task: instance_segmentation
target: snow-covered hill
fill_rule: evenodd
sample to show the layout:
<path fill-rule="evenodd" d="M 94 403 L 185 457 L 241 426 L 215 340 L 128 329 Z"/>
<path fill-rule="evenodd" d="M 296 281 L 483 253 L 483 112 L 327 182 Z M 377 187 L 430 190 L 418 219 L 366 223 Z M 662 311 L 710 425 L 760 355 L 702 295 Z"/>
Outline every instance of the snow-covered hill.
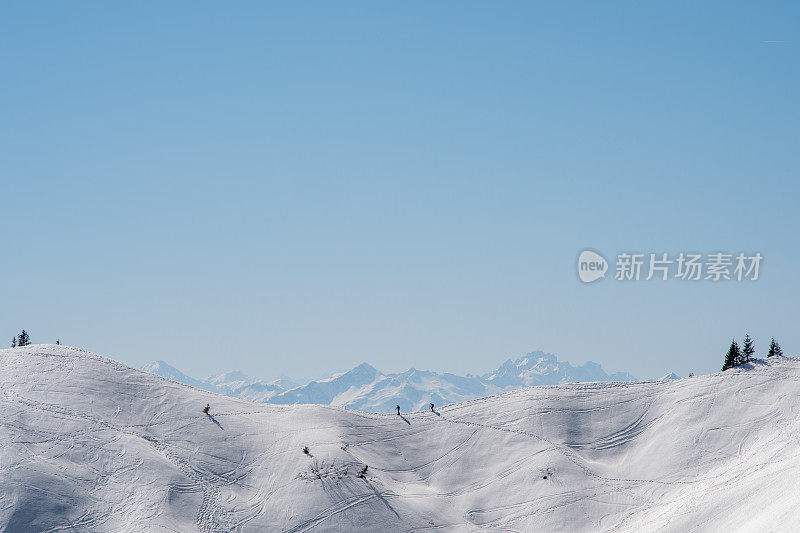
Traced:
<path fill-rule="evenodd" d="M 471 400 L 528 386 L 574 382 L 601 381 L 634 381 L 633 375 L 620 372 L 608 375 L 598 363 L 589 362 L 577 367 L 558 361 L 555 355 L 537 351 L 513 361 L 509 359 L 496 370 L 481 376 L 464 376 L 411 369 L 403 373 L 383 374 L 365 362 L 347 372 L 335 375 L 327 379 L 314 381 L 302 386 L 285 379 L 272 382 L 252 379 L 240 372 L 231 372 L 203 380 L 201 388 L 248 400 L 280 404 L 320 404 L 345 407 L 351 409 L 374 412 L 390 412 L 399 404 L 401 409 L 418 410 L 430 404 L 441 405 Z M 146 365 L 143 369 L 169 379 L 196 386 L 195 380 L 160 361 Z"/>
<path fill-rule="evenodd" d="M 319 405 L 276 405 L 247 402 L 179 384 L 81 350 L 56 345 L 37 345 L 0 351 L 0 530 L 11 531 L 542 531 L 797 531 L 800 527 L 800 360 L 779 357 L 713 375 L 657 382 L 573 384 L 535 387 L 444 407 L 432 413 L 372 414 Z M 209 416 L 200 409 L 210 403 Z"/>

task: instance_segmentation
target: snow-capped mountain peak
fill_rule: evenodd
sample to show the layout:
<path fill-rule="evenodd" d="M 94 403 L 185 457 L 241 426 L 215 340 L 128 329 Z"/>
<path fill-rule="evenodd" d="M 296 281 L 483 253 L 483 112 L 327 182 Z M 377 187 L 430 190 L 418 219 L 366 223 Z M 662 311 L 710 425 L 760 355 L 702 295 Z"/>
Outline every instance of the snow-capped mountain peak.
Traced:
<path fill-rule="evenodd" d="M 489 384 L 505 389 L 539 385 L 552 385 L 570 382 L 601 381 L 634 381 L 633 377 L 626 373 L 607 374 L 599 364 L 589 361 L 580 366 L 573 366 L 567 362 L 561 361 L 553 354 L 535 350 L 515 360 L 507 360 L 496 370 L 483 376 L 482 379 Z"/>
<path fill-rule="evenodd" d="M 468 400 L 529 386 L 591 381 L 634 381 L 633 377 L 626 373 L 607 374 L 598 363 L 588 362 L 576 367 L 560 360 L 553 354 L 536 350 L 514 360 L 509 359 L 492 372 L 479 376 L 461 376 L 412 368 L 400 373 L 382 373 L 366 361 L 347 371 L 334 374 L 329 378 L 312 381 L 302 386 L 289 380 L 266 381 L 253 379 L 240 372 L 229 372 L 206 379 L 203 383 L 208 390 L 253 401 L 281 404 L 326 404 L 373 412 L 389 412 L 399 404 L 403 410 L 417 410 L 426 408 L 431 403 L 439 405 Z M 159 362 L 153 369 L 163 369 L 156 373 L 163 377 L 192 384 L 182 378 L 183 374 L 171 367 L 169 372 L 163 370 L 165 363 Z"/>
<path fill-rule="evenodd" d="M 158 360 L 147 364 L 141 367 L 142 370 L 167 379 L 205 390 L 215 391 L 215 387 L 211 384 L 193 378 L 185 374 L 162 360 Z"/>
<path fill-rule="evenodd" d="M 207 378 L 204 381 L 210 384 L 215 385 L 234 382 L 241 383 L 248 383 L 254 380 L 240 371 L 231 371 Z"/>

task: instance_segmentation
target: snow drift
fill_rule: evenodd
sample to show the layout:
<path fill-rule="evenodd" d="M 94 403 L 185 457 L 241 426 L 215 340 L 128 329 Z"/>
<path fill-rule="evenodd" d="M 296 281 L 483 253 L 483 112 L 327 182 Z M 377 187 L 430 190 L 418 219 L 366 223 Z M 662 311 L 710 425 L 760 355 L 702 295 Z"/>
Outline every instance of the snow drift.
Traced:
<path fill-rule="evenodd" d="M 796 531 L 800 526 L 800 424 L 799 414 L 800 360 L 778 357 L 722 373 L 679 380 L 609 384 L 589 383 L 534 387 L 445 407 L 432 413 L 370 414 L 326 406 L 258 404 L 219 395 L 163 379 L 91 353 L 63 346 L 37 345 L 0 351 L 0 529 L 7 531 L 374 531 Z"/>

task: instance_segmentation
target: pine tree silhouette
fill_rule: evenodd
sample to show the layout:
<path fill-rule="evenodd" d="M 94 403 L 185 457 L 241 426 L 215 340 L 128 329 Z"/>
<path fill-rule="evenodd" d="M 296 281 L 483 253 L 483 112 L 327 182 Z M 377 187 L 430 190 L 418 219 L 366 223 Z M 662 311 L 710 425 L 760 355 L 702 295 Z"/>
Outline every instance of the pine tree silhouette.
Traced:
<path fill-rule="evenodd" d="M 749 334 L 746 334 L 743 344 L 741 352 L 740 364 L 749 363 L 752 359 L 755 351 L 755 347 L 754 343 Z"/>
<path fill-rule="evenodd" d="M 771 340 L 767 357 L 782 356 L 782 350 L 778 343 L 777 343 L 773 337 Z"/>
<path fill-rule="evenodd" d="M 12 348 L 17 346 L 17 340 L 16 336 L 12 338 L 12 342 L 11 346 Z"/>
<path fill-rule="evenodd" d="M 726 355 L 722 369 L 724 371 L 737 365 L 740 359 L 741 355 L 738 344 L 733 340 Z"/>
<path fill-rule="evenodd" d="M 768 353 L 767 352 L 767 357 L 772 357 L 776 355 L 777 355 L 777 350 L 779 350 L 779 348 L 774 338 L 772 336 L 771 340 Z"/>
<path fill-rule="evenodd" d="M 23 329 L 17 339 L 17 345 L 21 347 L 22 346 L 26 346 L 30 344 L 30 338 L 28 333 Z"/>

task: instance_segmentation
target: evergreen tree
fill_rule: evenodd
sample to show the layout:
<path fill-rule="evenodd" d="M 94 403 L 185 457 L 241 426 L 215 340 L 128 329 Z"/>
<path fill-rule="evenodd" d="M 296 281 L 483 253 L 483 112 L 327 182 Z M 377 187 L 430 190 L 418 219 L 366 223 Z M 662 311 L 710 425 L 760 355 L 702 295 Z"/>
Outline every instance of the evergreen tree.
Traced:
<path fill-rule="evenodd" d="M 752 359 L 755 351 L 755 347 L 754 343 L 749 334 L 746 334 L 741 351 L 740 364 L 749 363 Z"/>
<path fill-rule="evenodd" d="M 771 340 L 767 357 L 782 356 L 782 350 L 778 343 L 777 343 L 773 337 Z"/>
<path fill-rule="evenodd" d="M 19 336 L 18 335 L 17 344 L 19 346 L 26 346 L 30 344 L 30 341 L 29 334 L 23 329 Z"/>
<path fill-rule="evenodd" d="M 740 359 L 741 355 L 738 344 L 733 340 L 726 355 L 722 369 L 724 371 L 737 365 Z"/>
<path fill-rule="evenodd" d="M 11 348 L 16 347 L 17 343 L 17 339 L 15 335 L 12 339 L 12 343 Z"/>
<path fill-rule="evenodd" d="M 771 340 L 767 357 L 771 357 L 777 355 L 777 349 L 780 349 L 779 348 L 773 336 Z"/>
<path fill-rule="evenodd" d="M 771 339 L 773 340 L 771 341 L 775 343 L 775 353 L 772 355 L 783 356 L 783 350 L 781 350 L 781 345 L 776 342 L 775 339 Z M 769 349 L 772 350 L 772 345 L 770 345 Z"/>

